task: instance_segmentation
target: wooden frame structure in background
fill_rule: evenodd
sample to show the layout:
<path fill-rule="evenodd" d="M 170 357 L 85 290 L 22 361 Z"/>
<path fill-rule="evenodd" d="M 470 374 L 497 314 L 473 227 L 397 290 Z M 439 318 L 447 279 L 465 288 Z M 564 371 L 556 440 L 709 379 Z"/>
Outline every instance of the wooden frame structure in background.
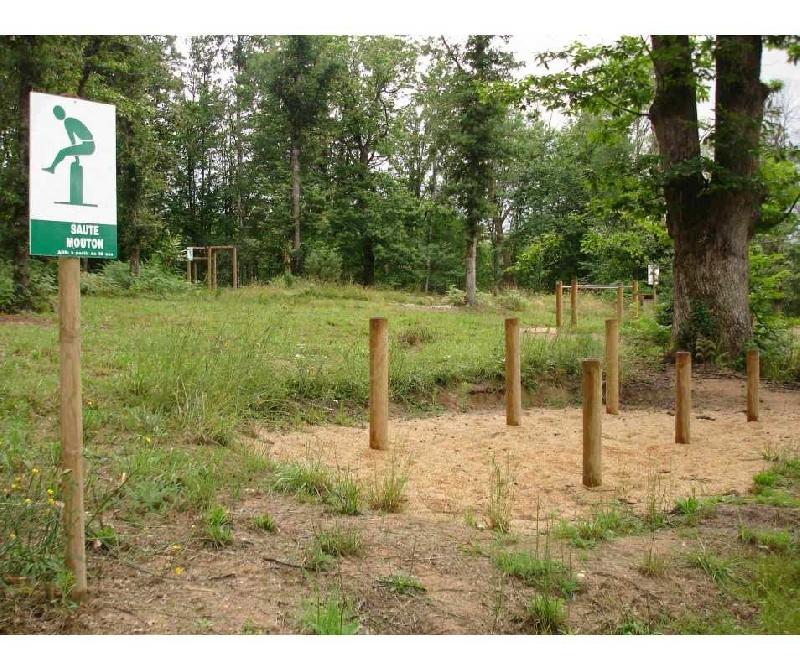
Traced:
<path fill-rule="evenodd" d="M 238 279 L 238 251 L 236 246 L 223 246 L 205 246 L 207 247 L 193 246 L 187 247 L 187 280 L 191 283 L 197 282 L 199 273 L 196 261 L 207 261 L 207 283 L 209 289 L 217 289 L 217 251 L 231 251 L 232 275 L 232 288 L 238 288 L 239 284 Z M 194 250 L 200 250 L 205 252 L 205 256 L 194 256 Z M 188 256 L 191 251 L 191 258 Z"/>

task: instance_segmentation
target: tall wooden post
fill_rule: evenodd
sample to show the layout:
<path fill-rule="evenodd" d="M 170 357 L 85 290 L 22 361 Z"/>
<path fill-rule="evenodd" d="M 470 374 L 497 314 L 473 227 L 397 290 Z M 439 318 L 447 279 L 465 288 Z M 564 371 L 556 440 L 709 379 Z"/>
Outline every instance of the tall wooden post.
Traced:
<path fill-rule="evenodd" d="M 388 413 L 389 387 L 388 350 L 388 333 L 387 320 L 383 318 L 370 318 L 369 349 L 369 423 L 369 447 L 375 449 L 386 449 L 388 445 Z"/>
<path fill-rule="evenodd" d="M 624 297 L 624 289 L 621 284 L 617 286 L 616 305 L 616 317 L 619 324 L 621 325 L 623 320 L 624 309 L 623 305 Z"/>
<path fill-rule="evenodd" d="M 571 326 L 576 328 L 577 324 L 577 278 L 573 278 L 571 284 L 570 293 L 571 315 Z"/>
<path fill-rule="evenodd" d="M 639 288 L 637 280 L 633 280 L 632 283 L 633 312 L 634 317 L 637 318 L 639 317 Z"/>
<path fill-rule="evenodd" d="M 758 421 L 759 417 L 759 392 L 760 372 L 759 349 L 750 349 L 746 355 L 747 387 L 747 421 Z"/>
<path fill-rule="evenodd" d="M 676 352 L 676 403 L 675 426 L 675 442 L 682 444 L 690 443 L 691 385 L 691 377 L 692 373 L 691 356 L 689 352 Z"/>
<path fill-rule="evenodd" d="M 583 484 L 588 487 L 600 486 L 602 482 L 601 437 L 602 433 L 601 401 L 601 393 L 602 377 L 599 359 L 587 359 L 582 361 L 582 387 L 583 451 Z"/>
<path fill-rule="evenodd" d="M 83 444 L 81 373 L 80 301 L 80 259 L 75 257 L 59 257 L 58 262 L 60 342 L 60 422 L 63 511 L 63 521 L 66 540 L 66 563 L 74 578 L 73 598 L 79 600 L 85 596 L 87 588 L 84 515 L 83 466 L 82 448 Z"/>
<path fill-rule="evenodd" d="M 505 376 L 506 396 L 507 426 L 519 426 L 521 418 L 521 400 L 520 337 L 519 318 L 507 318 L 505 322 Z"/>
<path fill-rule="evenodd" d="M 605 356 L 606 378 L 606 412 L 609 414 L 619 414 L 619 329 L 617 320 L 613 319 L 609 319 L 605 321 Z"/>
<path fill-rule="evenodd" d="M 212 252 L 210 246 L 206 248 L 207 270 L 207 284 L 209 291 L 213 286 L 212 260 Z"/>
<path fill-rule="evenodd" d="M 556 325 L 557 328 L 561 328 L 562 324 L 562 306 L 563 290 L 562 281 L 556 281 L 555 294 Z"/>
<path fill-rule="evenodd" d="M 232 250 L 232 285 L 235 290 L 239 285 L 238 278 L 239 273 L 237 253 L 237 248 L 234 246 Z"/>

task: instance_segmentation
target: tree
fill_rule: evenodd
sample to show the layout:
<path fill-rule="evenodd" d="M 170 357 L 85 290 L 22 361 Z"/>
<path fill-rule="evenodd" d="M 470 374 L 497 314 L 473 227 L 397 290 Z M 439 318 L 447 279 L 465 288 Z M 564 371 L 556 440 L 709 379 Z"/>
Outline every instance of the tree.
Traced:
<path fill-rule="evenodd" d="M 455 114 L 454 125 L 449 129 L 452 150 L 447 166 L 451 181 L 449 186 L 465 219 L 465 279 L 466 301 L 471 305 L 476 303 L 477 280 L 476 266 L 478 242 L 483 222 L 492 217 L 494 202 L 492 196 L 496 163 L 503 153 L 503 140 L 502 127 L 508 111 L 508 105 L 504 97 L 492 94 L 491 84 L 507 80 L 514 63 L 510 55 L 493 45 L 494 36 L 474 35 L 468 38 L 464 47 L 450 46 L 442 37 L 440 56 L 449 60 L 455 68 L 452 76 L 450 96 Z"/>
<path fill-rule="evenodd" d="M 589 47 L 574 45 L 562 52 L 542 55 L 544 63 L 563 56 L 570 61 L 570 71 L 533 78 L 528 82 L 542 92 L 544 101 L 552 106 L 566 98 L 570 104 L 627 119 L 647 115 L 658 139 L 667 226 L 675 245 L 673 334 L 677 346 L 692 348 L 698 332 L 718 344 L 720 351 L 736 357 L 753 334 L 748 301 L 748 243 L 759 221 L 765 193 L 759 177 L 759 139 L 768 89 L 760 80 L 762 36 L 724 36 L 700 40 L 679 36 L 652 36 L 650 47 L 640 38 L 624 37 L 612 46 Z M 697 111 L 698 100 L 705 96 L 711 78 L 715 78 L 715 121 L 708 143 L 713 145 L 713 158 L 703 149 Z"/>

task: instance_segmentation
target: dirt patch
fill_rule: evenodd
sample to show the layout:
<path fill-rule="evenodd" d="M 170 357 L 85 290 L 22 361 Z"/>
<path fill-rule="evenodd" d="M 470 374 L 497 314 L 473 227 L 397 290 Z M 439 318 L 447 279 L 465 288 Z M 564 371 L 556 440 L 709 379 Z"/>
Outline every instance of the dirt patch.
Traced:
<path fill-rule="evenodd" d="M 691 446 L 673 444 L 674 418 L 669 412 L 624 408 L 620 415 L 603 417 L 603 486 L 591 491 L 581 485 L 581 410 L 577 408 L 551 409 L 534 407 L 524 412 L 521 427 L 506 427 L 503 411 L 491 410 L 391 422 L 390 431 L 391 450 L 383 451 L 368 450 L 366 428 L 327 426 L 286 434 L 260 430 L 252 446 L 277 460 L 320 459 L 330 466 L 350 469 L 369 483 L 395 463 L 408 466 L 408 510 L 415 514 L 455 515 L 484 510 L 488 501 L 494 460 L 513 479 L 513 529 L 530 530 L 535 525 L 536 509 L 561 516 L 581 515 L 593 506 L 621 498 L 641 510 L 655 497 L 666 502 L 692 494 L 703 495 L 747 492 L 754 474 L 764 468 L 763 453 L 797 438 L 797 421 L 800 416 L 800 393 L 762 390 L 762 422 L 746 422 L 744 412 L 744 383 L 738 378 L 696 380 Z"/>

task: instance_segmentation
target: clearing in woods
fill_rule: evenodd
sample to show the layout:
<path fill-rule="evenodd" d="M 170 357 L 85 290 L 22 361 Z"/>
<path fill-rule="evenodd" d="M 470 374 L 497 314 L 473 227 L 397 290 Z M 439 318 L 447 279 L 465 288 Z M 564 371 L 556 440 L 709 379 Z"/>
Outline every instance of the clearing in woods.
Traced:
<path fill-rule="evenodd" d="M 800 392 L 764 383 L 760 423 L 745 422 L 744 379 L 696 368 L 691 445 L 673 444 L 673 370 L 659 359 L 651 316 L 623 323 L 621 414 L 603 417 L 603 487 L 590 491 L 581 485 L 581 417 L 578 402 L 580 358 L 602 356 L 603 319 L 613 316 L 613 301 L 582 297 L 578 329 L 555 335 L 551 297 L 528 297 L 514 306 L 522 325 L 523 417 L 520 427 L 506 427 L 503 406 L 503 317 L 513 314 L 491 299 L 481 309 L 443 308 L 427 297 L 303 283 L 293 288 L 253 288 L 165 300 L 84 298 L 84 382 L 90 597 L 77 611 L 47 592 L 48 566 L 28 567 L 19 538 L 26 530 L 41 540 L 40 557 L 59 557 L 58 541 L 41 533 L 50 488 L 56 487 L 57 341 L 55 319 L 0 321 L 0 437 L 4 443 L 0 474 L 7 510 L 27 510 L 27 517 L 4 512 L 0 632 L 180 633 L 287 633 L 340 630 L 367 633 L 600 633 L 800 631 L 795 584 L 780 576 L 797 564 L 800 485 L 796 423 L 800 413 Z M 372 315 L 389 318 L 391 406 L 388 451 L 367 449 L 367 328 Z"/>

